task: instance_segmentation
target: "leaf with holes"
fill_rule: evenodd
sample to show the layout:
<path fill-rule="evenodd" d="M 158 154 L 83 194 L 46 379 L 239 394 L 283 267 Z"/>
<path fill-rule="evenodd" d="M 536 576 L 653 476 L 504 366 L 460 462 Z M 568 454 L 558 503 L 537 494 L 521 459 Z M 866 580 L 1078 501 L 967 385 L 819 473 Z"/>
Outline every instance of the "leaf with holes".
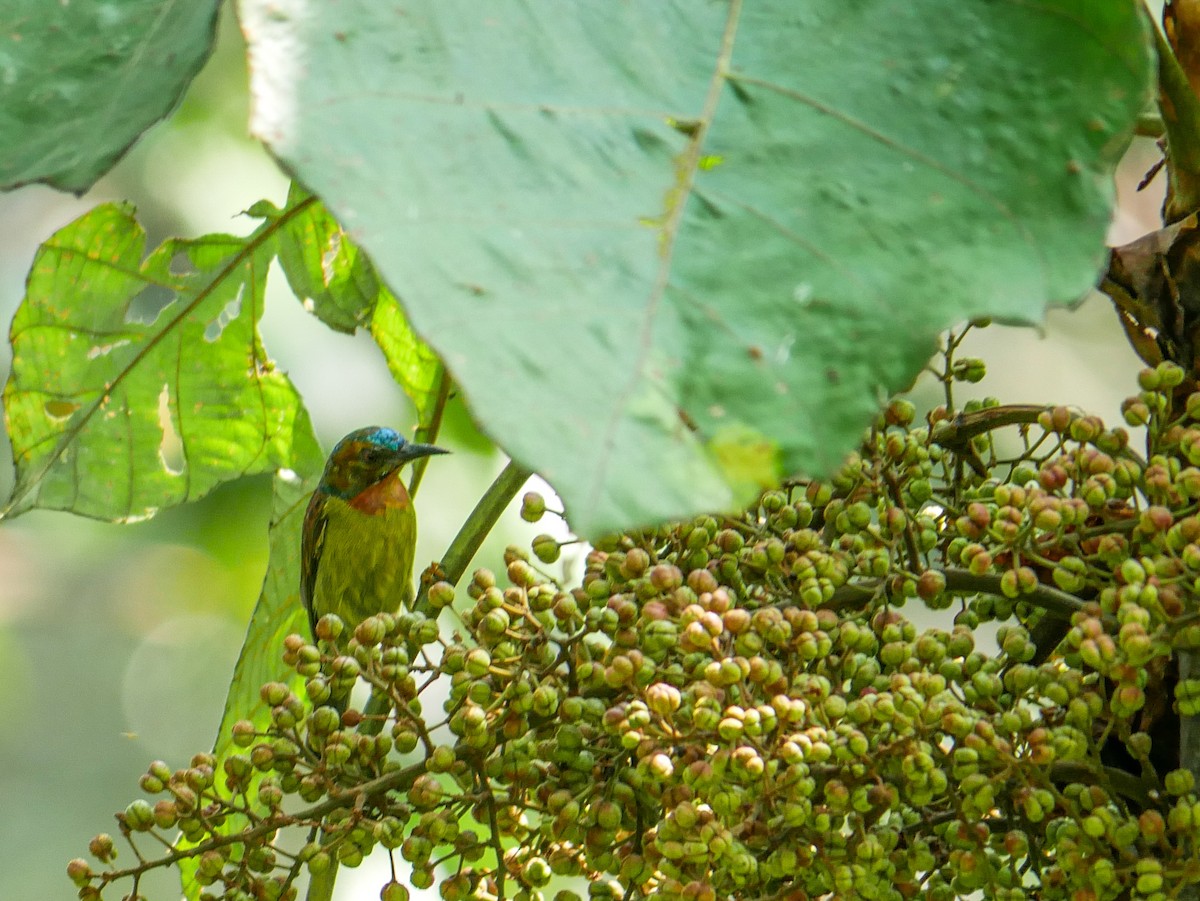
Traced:
<path fill-rule="evenodd" d="M 1041 0 L 1035 3 L 925 0 L 724 0 L 577 0 L 354 0 L 334 5 L 287 0 L 240 0 L 250 50 L 255 132 L 354 236 L 404 303 L 415 330 L 439 352 L 482 425 L 505 450 L 549 479 L 566 501 L 571 524 L 585 534 L 730 505 L 788 472 L 828 473 L 859 440 L 884 395 L 907 386 L 929 357 L 940 329 L 983 315 L 1036 323 L 1049 303 L 1071 303 L 1095 283 L 1112 202 L 1111 173 L 1151 85 L 1149 42 L 1139 6 L 1126 0 Z"/>
<path fill-rule="evenodd" d="M 224 481 L 296 465 L 293 445 L 297 428 L 308 429 L 307 417 L 294 386 L 268 359 L 258 333 L 273 230 L 304 209 L 300 205 L 246 238 L 212 234 L 195 240 L 170 239 L 143 259 L 145 235 L 128 205 L 105 204 L 65 227 L 39 248 L 27 281 L 27 293 L 12 322 L 13 367 L 4 392 L 4 410 L 18 476 L 7 515 L 36 506 L 117 521 L 145 517 L 164 507 L 199 498 Z"/>
<path fill-rule="evenodd" d="M 412 330 L 396 298 L 379 277 L 370 260 L 320 202 L 311 202 L 302 213 L 291 217 L 276 233 L 277 258 L 294 294 L 301 299 L 307 309 L 333 329 L 352 334 L 358 327 L 368 327 L 383 352 L 391 373 L 413 403 L 419 424 L 427 425 L 435 403 L 440 366 L 437 356 Z M 286 212 L 263 200 L 251 208 L 250 213 L 273 221 Z M 310 200 L 310 195 L 294 182 L 288 194 L 289 209 Z"/>
<path fill-rule="evenodd" d="M 219 7 L 219 0 L 96 0 L 48 3 L 43 0 L 6 0 L 0 13 L 0 189 L 40 181 L 81 194 L 103 175 L 142 133 L 172 110 L 211 50 Z"/>

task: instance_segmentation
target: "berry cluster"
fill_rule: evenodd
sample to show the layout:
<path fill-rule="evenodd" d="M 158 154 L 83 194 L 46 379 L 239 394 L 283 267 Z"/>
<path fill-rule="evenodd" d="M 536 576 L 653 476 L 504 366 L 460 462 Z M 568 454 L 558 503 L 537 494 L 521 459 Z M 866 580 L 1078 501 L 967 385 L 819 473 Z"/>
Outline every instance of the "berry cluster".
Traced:
<path fill-rule="evenodd" d="M 980 891 L 995 899 L 1163 897 L 1200 878 L 1200 799 L 1179 757 L 1178 716 L 1200 713 L 1200 686 L 1179 676 L 1179 660 L 1200 647 L 1200 395 L 1179 397 L 1183 371 L 1168 363 L 1145 372 L 1124 416 L 1147 431 L 1147 456 L 1132 451 L 1127 433 L 1068 410 L 970 404 L 959 414 L 938 407 L 920 422 L 911 403 L 894 401 L 841 471 L 825 482 L 800 482 L 766 494 L 752 510 L 617 535 L 588 552 L 582 584 L 565 588 L 538 570 L 560 553 L 553 537 L 535 538 L 533 557 L 510 547 L 503 576 L 477 570 L 461 599 L 445 581 L 428 590 L 431 607 L 459 611 L 459 631 L 443 635 L 436 621 L 413 613 L 375 616 L 349 631 L 333 616 L 319 622 L 317 644 L 289 637 L 286 659 L 306 681 L 304 698 L 280 683 L 263 686 L 273 725 L 265 734 L 244 723 L 234 733 L 239 750 L 220 761 L 201 754 L 183 771 L 154 763 L 141 786 L 159 801 L 136 801 L 117 817 L 124 835 L 181 829 L 211 898 L 293 899 L 297 874 L 357 864 L 378 846 L 400 851 L 416 888 L 437 884 L 444 899 L 540 898 L 552 878 L 573 876 L 591 898 L 951 898 Z M 146 865 L 98 872 L 80 858 L 68 868 L 86 900 Z M 361 679 L 386 703 L 346 709 L 349 690 Z M 90 851 L 104 865 L 116 855 L 111 837 L 97 836 Z M 957 361 L 946 377 L 976 381 L 979 367 Z M 984 652 L 976 631 L 995 623 L 996 652 Z M 530 495 L 522 510 L 530 521 L 545 515 L 543 499 Z M 312 832 L 299 851 L 285 851 L 288 830 Z M 247 826 L 231 836 L 220 825 L 236 814 Z M 382 890 L 385 901 L 407 897 L 395 880 Z"/>

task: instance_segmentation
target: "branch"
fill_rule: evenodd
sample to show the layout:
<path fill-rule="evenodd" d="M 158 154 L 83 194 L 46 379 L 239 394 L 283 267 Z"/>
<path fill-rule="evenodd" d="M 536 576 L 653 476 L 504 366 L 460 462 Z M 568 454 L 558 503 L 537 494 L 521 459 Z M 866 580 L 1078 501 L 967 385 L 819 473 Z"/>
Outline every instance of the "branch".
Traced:
<path fill-rule="evenodd" d="M 1053 408 L 1045 405 L 1013 404 L 986 408 L 968 413 L 960 413 L 950 420 L 938 423 L 932 436 L 935 443 L 949 450 L 962 451 L 968 448 L 970 440 L 989 431 L 1011 425 L 1037 425 L 1040 414 Z"/>
<path fill-rule="evenodd" d="M 1060 618 L 1068 620 L 1076 613 L 1092 611 L 1091 605 L 1077 597 L 1054 587 L 1040 584 L 1033 591 L 1020 594 L 1015 600 L 1036 606 Z M 964 570 L 948 568 L 943 571 L 946 579 L 946 589 L 953 593 L 981 593 L 1007 598 L 1001 587 L 1002 576 L 993 574 L 976 575 Z M 1107 625 L 1115 627 L 1115 620 L 1108 615 L 1101 618 Z"/>
<path fill-rule="evenodd" d="M 883 477 L 893 501 L 904 515 L 905 521 L 903 533 L 903 538 L 906 552 L 908 556 L 910 570 L 914 573 L 920 573 L 924 568 L 912 529 L 912 518 L 904 502 L 902 491 L 894 473 L 887 467 L 883 467 Z"/>
<path fill-rule="evenodd" d="M 455 585 L 462 577 L 474 556 L 502 513 L 533 472 L 512 460 L 494 480 L 465 521 L 440 561 L 444 579 Z M 411 608 L 429 617 L 435 613 L 427 601 L 428 584 L 423 583 Z"/>
<path fill-rule="evenodd" d="M 217 836 L 187 848 L 176 848 L 163 858 L 146 861 L 136 866 L 120 870 L 106 871 L 98 875 L 106 882 L 112 882 L 122 878 L 137 877 L 150 870 L 174 865 L 185 859 L 203 854 L 208 851 L 234 844 L 251 843 L 284 827 L 302 823 L 319 821 L 335 809 L 354 806 L 360 799 L 385 792 L 409 788 L 416 779 L 427 770 L 424 762 L 387 773 L 355 788 L 341 793 L 294 814 L 281 815 L 264 819 L 255 826 L 243 832 Z"/>
<path fill-rule="evenodd" d="M 1051 780 L 1057 783 L 1074 782 L 1105 787 L 1106 783 L 1116 793 L 1139 804 L 1143 808 L 1150 808 L 1153 804 L 1149 791 L 1143 781 L 1135 775 L 1115 767 L 1097 767 L 1084 761 L 1072 760 L 1068 761 L 1057 761 L 1050 765 L 1049 772 Z"/>
<path fill-rule="evenodd" d="M 1015 600 L 1038 607 L 1059 618 L 1069 620 L 1075 613 L 1092 612 L 1092 605 L 1073 595 L 1048 585 L 1040 584 L 1033 591 L 1022 594 Z M 946 590 L 954 594 L 982 593 L 1007 598 L 1001 587 L 1002 577 L 994 574 L 976 575 L 961 569 L 948 568 L 941 571 L 946 579 Z M 846 584 L 836 589 L 831 600 L 824 606 L 835 609 L 869 602 L 876 597 L 886 581 L 881 579 Z M 1116 628 L 1116 620 L 1108 615 L 1102 615 L 1101 620 L 1107 627 Z"/>

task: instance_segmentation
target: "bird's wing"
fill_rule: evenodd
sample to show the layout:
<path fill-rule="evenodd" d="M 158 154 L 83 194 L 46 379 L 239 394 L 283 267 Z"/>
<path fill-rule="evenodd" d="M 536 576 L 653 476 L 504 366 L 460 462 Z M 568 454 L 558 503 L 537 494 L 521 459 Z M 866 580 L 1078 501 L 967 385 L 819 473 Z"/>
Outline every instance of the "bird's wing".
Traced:
<path fill-rule="evenodd" d="M 314 641 L 316 640 L 316 625 L 318 617 L 314 608 L 317 573 L 324 542 L 327 523 L 325 497 L 320 491 L 316 491 L 310 500 L 304 517 L 301 548 L 301 573 L 300 594 L 301 600 L 306 610 Z"/>

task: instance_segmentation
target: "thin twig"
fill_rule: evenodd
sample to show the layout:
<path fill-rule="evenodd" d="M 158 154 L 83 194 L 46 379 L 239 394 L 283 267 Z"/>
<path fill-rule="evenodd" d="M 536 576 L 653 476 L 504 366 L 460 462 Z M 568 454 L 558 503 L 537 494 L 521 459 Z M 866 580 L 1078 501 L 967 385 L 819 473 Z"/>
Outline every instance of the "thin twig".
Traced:
<path fill-rule="evenodd" d="M 344 793 L 333 796 L 300 812 L 265 819 L 256 826 L 246 831 L 217 836 L 186 848 L 176 848 L 164 858 L 144 860 L 140 865 L 120 870 L 107 871 L 99 875 L 107 882 L 129 877 L 136 877 L 150 870 L 173 865 L 182 860 L 200 855 L 212 850 L 234 844 L 252 845 L 258 838 L 272 834 L 281 828 L 303 822 L 318 821 L 334 810 L 355 805 L 358 799 L 391 791 L 407 789 L 427 769 L 424 762 L 385 774 Z"/>

